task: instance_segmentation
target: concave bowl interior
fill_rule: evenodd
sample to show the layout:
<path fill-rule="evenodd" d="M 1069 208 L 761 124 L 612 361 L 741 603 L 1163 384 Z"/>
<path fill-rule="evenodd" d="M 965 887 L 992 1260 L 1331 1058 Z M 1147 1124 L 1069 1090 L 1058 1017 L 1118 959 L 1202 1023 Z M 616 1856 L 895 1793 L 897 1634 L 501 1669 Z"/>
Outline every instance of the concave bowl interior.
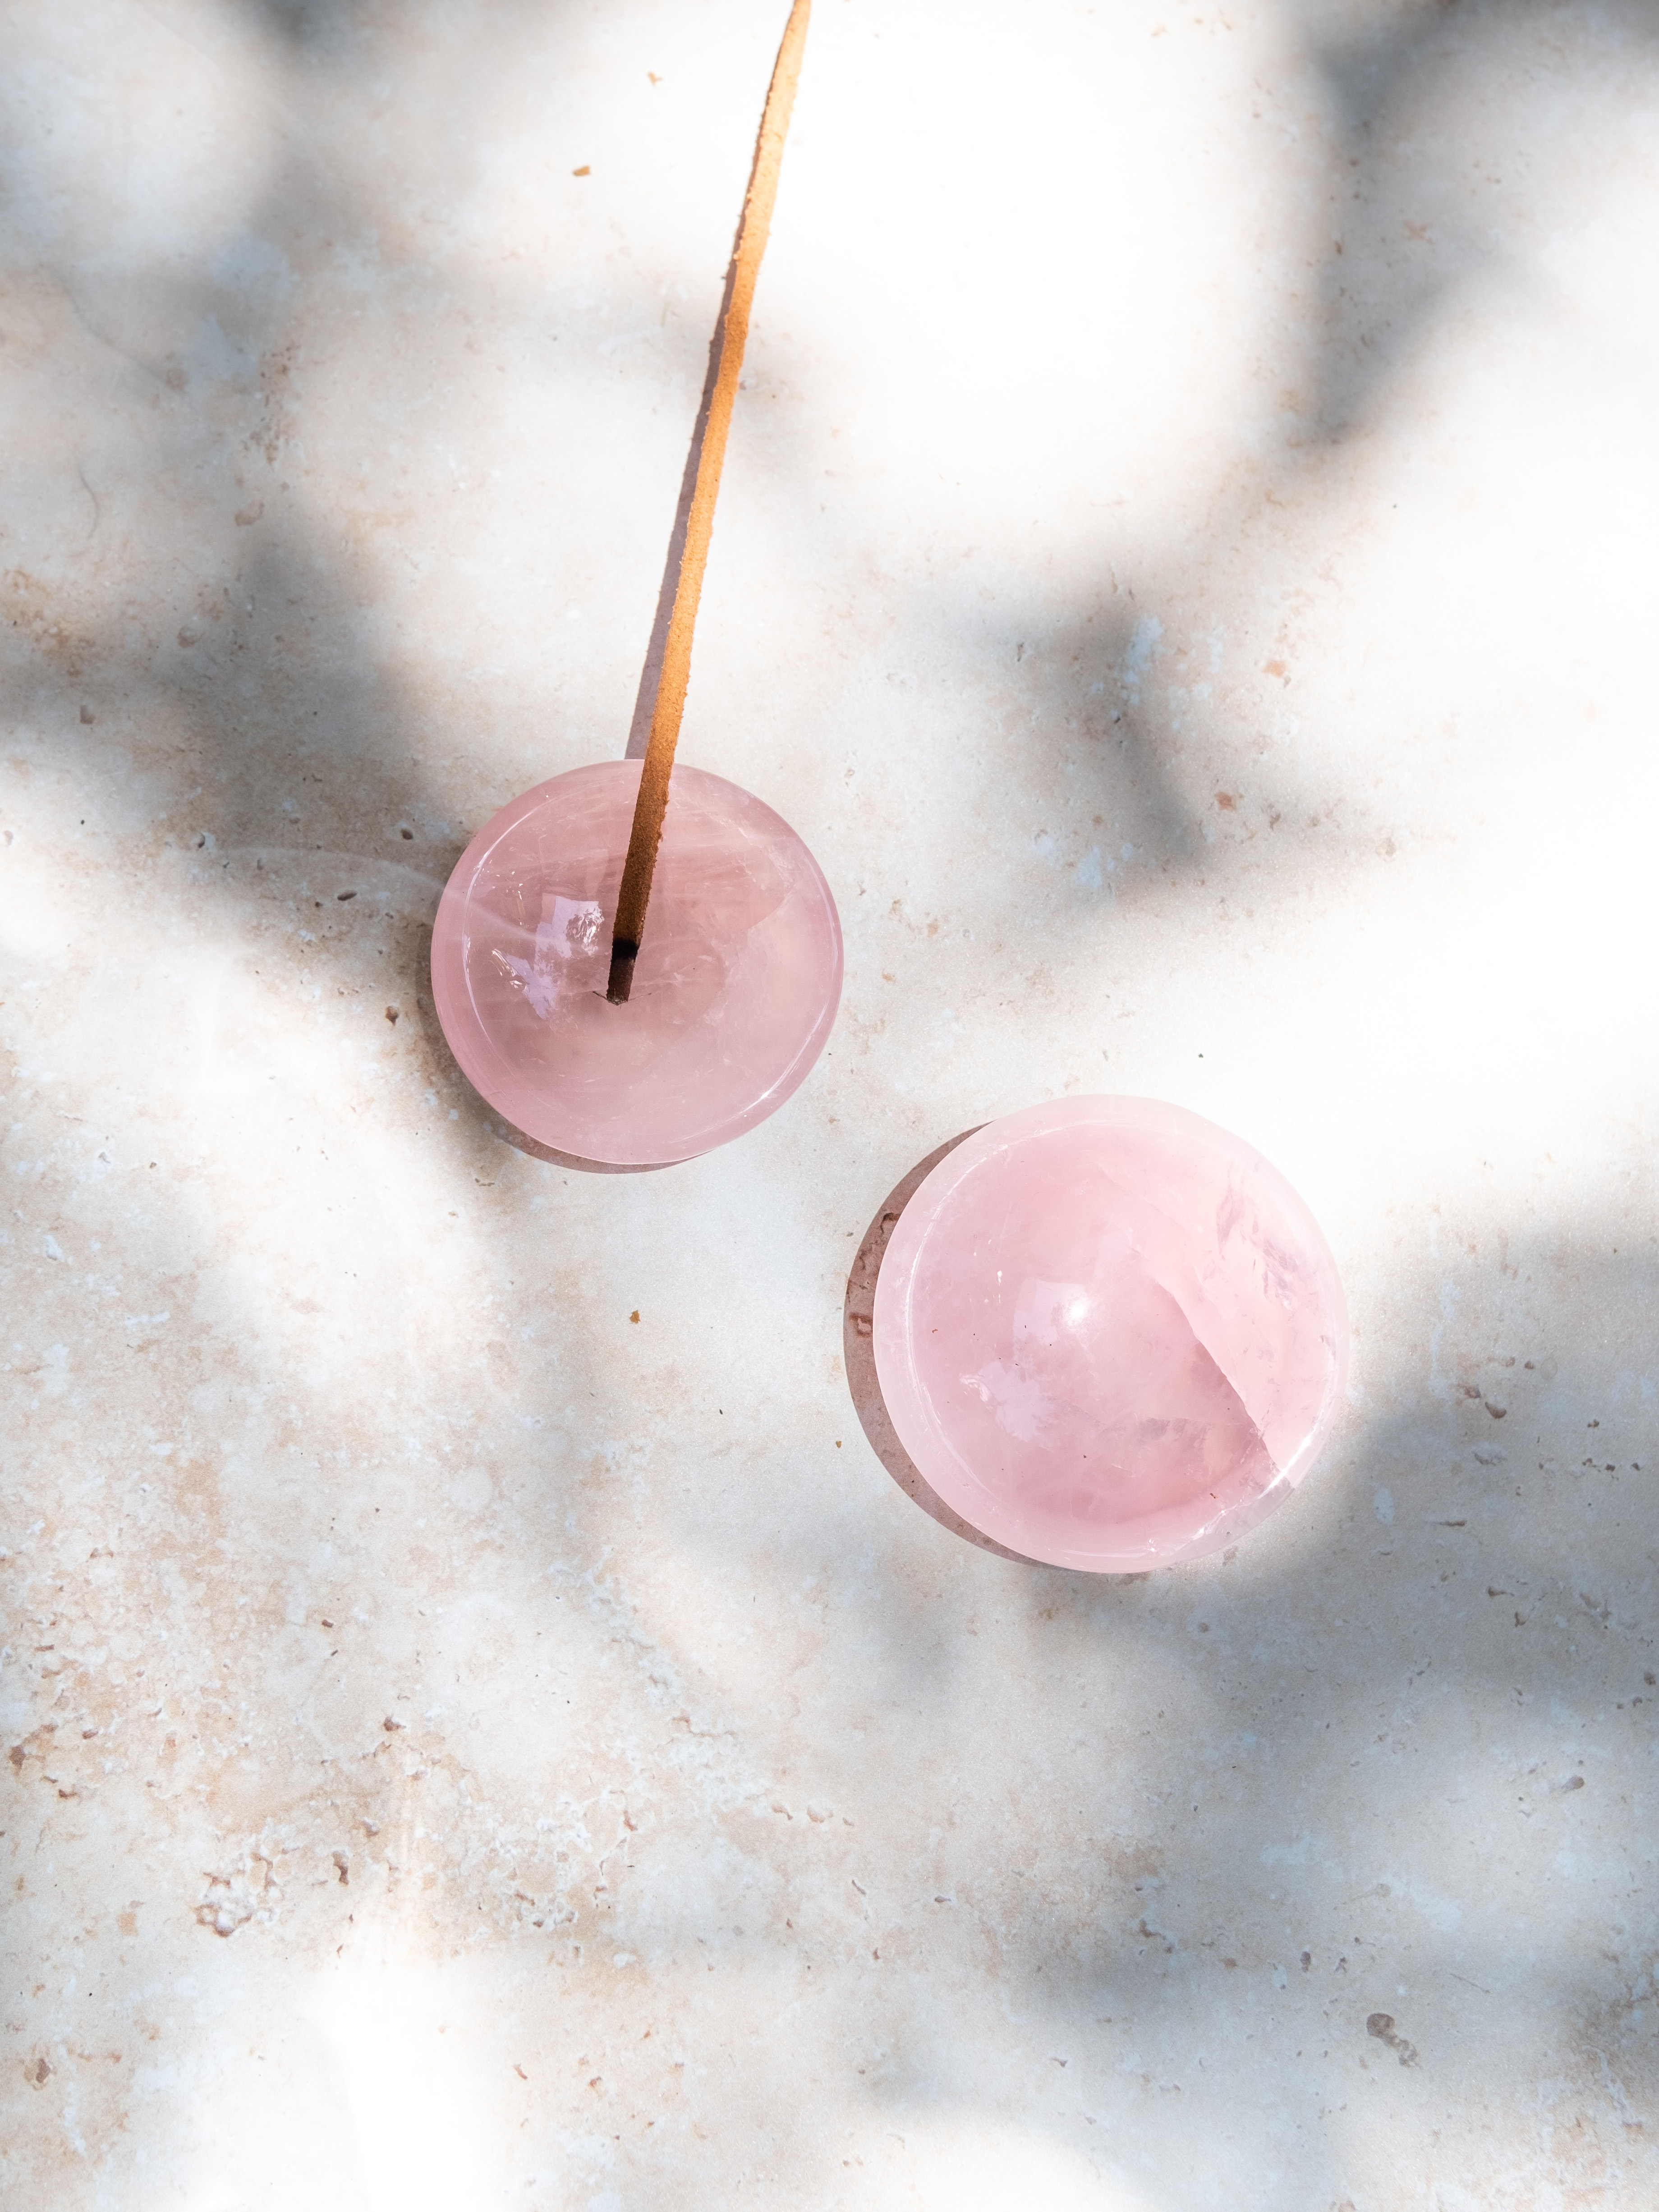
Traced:
<path fill-rule="evenodd" d="M 1276 1170 L 1241 1139 L 1176 1105 L 1127 1097 L 1086 1097 L 1035 1106 L 985 1127 L 951 1152 L 920 1187 L 892 1232 L 876 1286 L 872 1346 L 884 1399 L 901 1443 L 939 1498 L 983 1534 L 1030 1559 L 1099 1572 L 1133 1572 L 1201 1556 L 1233 1540 L 1285 1499 L 1315 1460 L 1343 1401 L 1348 1334 L 1345 1304 L 1333 1256 L 1310 1212 Z"/>
<path fill-rule="evenodd" d="M 659 1164 L 690 1158 L 732 1139 L 773 1113 L 802 1083 L 825 1043 L 839 1002 L 843 954 L 838 915 L 825 878 L 802 840 L 763 802 L 721 778 L 689 766 L 675 767 L 630 1000 L 618 1007 L 605 1000 L 614 913 L 641 772 L 638 761 L 597 763 L 555 777 L 514 799 L 474 836 L 445 888 L 434 931 L 431 973 L 438 1018 L 463 1073 L 489 1103 L 525 1134 L 560 1152 L 610 1165 Z"/>

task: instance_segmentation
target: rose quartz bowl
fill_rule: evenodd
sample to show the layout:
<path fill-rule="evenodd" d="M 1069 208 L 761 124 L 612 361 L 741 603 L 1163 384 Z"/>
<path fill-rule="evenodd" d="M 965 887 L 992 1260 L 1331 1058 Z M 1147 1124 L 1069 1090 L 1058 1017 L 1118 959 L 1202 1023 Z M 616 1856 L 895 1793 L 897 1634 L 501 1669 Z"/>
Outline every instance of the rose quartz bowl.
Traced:
<path fill-rule="evenodd" d="M 637 760 L 593 763 L 541 783 L 500 811 L 471 841 L 445 889 L 434 927 L 431 969 L 436 1011 L 453 1054 L 473 1087 L 523 1133 L 564 1154 L 611 1165 L 661 1165 L 699 1154 L 734 1138 L 769 1115 L 797 1090 L 821 1052 L 835 1018 L 842 977 L 842 942 L 836 906 L 821 870 L 794 831 L 760 800 L 717 775 L 676 766 L 629 1002 L 615 1006 L 605 1000 L 614 913 L 641 767 Z"/>
<path fill-rule="evenodd" d="M 1134 1572 L 1201 1556 L 1237 1538 L 1289 1497 L 1312 1464 L 1342 1404 L 1349 1332 L 1333 1256 L 1309 1210 L 1277 1171 L 1243 1141 L 1176 1105 L 1125 1097 L 1081 1097 L 1029 1108 L 986 1127 L 951 1152 L 915 1192 L 893 1232 L 882 1262 L 874 1304 L 873 1351 L 883 1396 L 901 1443 L 938 1495 L 989 1538 L 1036 1561 L 1101 1572 Z"/>

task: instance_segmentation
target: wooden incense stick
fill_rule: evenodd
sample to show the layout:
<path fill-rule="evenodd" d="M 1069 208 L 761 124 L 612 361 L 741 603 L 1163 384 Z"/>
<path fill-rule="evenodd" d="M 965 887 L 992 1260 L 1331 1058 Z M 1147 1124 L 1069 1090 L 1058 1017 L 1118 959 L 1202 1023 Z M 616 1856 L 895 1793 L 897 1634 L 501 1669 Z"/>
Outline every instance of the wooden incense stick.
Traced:
<path fill-rule="evenodd" d="M 688 684 L 693 632 L 707 562 L 724 455 L 744 349 L 751 304 L 776 197 L 783 150 L 800 70 L 811 0 L 793 0 L 769 90 L 715 339 L 716 362 L 679 569 L 617 909 L 607 997 L 615 1005 L 628 1001 L 647 907 Z"/>

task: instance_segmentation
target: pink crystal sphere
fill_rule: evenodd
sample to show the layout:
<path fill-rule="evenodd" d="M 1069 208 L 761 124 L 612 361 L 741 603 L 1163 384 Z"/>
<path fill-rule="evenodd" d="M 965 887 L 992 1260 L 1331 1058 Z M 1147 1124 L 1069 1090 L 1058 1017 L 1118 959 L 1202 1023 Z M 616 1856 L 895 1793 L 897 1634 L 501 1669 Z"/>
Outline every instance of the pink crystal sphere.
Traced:
<path fill-rule="evenodd" d="M 471 842 L 444 890 L 434 932 L 432 969 L 435 1008 L 451 1048 L 471 1085 L 521 1132 L 558 1152 L 610 1165 L 658 1165 L 692 1157 L 736 1137 L 774 1112 L 802 1083 L 826 1042 L 840 998 L 843 952 L 836 908 L 822 872 L 800 838 L 762 801 L 721 778 L 685 765 L 675 767 L 630 1000 L 621 1006 L 606 1001 L 613 918 L 641 771 L 637 760 L 589 764 L 537 786 L 501 810 Z"/>
<path fill-rule="evenodd" d="M 985 1127 L 942 1159 L 913 1197 L 892 1233 L 876 1287 L 872 1346 L 883 1396 L 900 1441 L 937 1495 L 984 1534 L 1035 1560 L 1100 1572 L 1131 1572 L 1199 1557 L 1235 1539 L 1285 1499 L 1310 1467 L 1341 1405 L 1349 1329 L 1335 1263 L 1311 1214 L 1277 1171 L 1244 1142 L 1178 1106 L 1127 1097 L 1084 1097 L 1033 1107 Z"/>

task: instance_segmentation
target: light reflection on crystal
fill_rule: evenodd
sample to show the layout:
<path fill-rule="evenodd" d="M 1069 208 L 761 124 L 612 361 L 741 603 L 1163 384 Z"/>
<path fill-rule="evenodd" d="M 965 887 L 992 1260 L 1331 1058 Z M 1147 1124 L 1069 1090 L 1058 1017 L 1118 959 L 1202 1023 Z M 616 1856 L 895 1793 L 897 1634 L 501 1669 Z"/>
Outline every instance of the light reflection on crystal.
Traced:
<path fill-rule="evenodd" d="M 734 1137 L 777 1109 L 805 1078 L 825 1042 L 838 1002 L 842 966 L 840 927 L 829 888 L 806 847 L 767 805 L 722 780 L 684 765 L 675 769 L 645 933 L 627 1005 L 607 1002 L 611 925 L 639 779 L 638 762 L 610 762 L 573 771 L 521 796 L 475 836 L 447 887 L 433 935 L 433 990 L 446 1035 L 468 1079 L 519 1130 L 562 1153 L 605 1164 L 644 1164 L 688 1158 Z"/>
<path fill-rule="evenodd" d="M 1067 1099 L 993 1123 L 951 1152 L 915 1195 L 893 1234 L 877 1286 L 874 1349 L 886 1406 L 905 1448 L 941 1498 L 1000 1544 L 1054 1563 L 1121 1571 L 1203 1554 L 1253 1526 L 1299 1482 L 1336 1415 L 1346 1360 L 1346 1324 L 1334 1262 L 1308 1211 L 1274 1170 L 1242 1142 L 1179 1109 L 1152 1101 Z"/>
<path fill-rule="evenodd" d="M 604 939 L 604 911 L 597 902 L 568 899 L 556 894 L 543 893 L 543 920 L 536 929 L 534 957 L 529 963 L 496 945 L 492 953 L 504 972 L 518 979 L 533 1013 L 546 1019 L 562 990 L 592 989 L 599 957 L 605 961 L 605 980 L 608 979 L 609 949 Z"/>

